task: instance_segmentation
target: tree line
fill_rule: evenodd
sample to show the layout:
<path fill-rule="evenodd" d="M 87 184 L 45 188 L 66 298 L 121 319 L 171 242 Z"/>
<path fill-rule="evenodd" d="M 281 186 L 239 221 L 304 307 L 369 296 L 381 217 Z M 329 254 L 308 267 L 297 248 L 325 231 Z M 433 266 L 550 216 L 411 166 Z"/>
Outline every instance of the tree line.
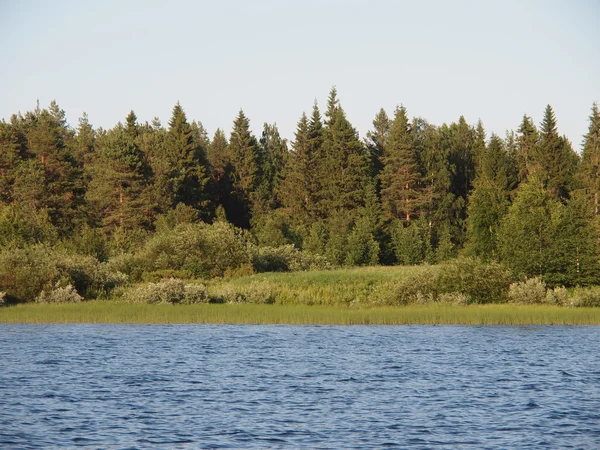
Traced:
<path fill-rule="evenodd" d="M 49 107 L 15 115 L 0 124 L 0 245 L 5 248 L 20 247 L 42 242 L 52 245 L 68 242 L 75 251 L 105 259 L 122 252 L 133 252 L 153 234 L 159 223 L 214 222 L 217 218 L 249 231 L 258 245 L 275 247 L 292 244 L 305 252 L 325 256 L 332 264 L 349 265 L 437 263 L 464 254 L 503 263 L 519 275 L 543 277 L 551 285 L 599 284 L 600 111 L 594 103 L 581 155 L 574 151 L 568 139 L 560 135 L 552 106 L 547 106 L 539 127 L 526 114 L 516 130 L 488 136 L 481 121 L 472 126 L 461 116 L 457 122 L 437 126 L 420 117 L 411 118 L 402 105 L 390 115 L 382 108 L 373 119 L 373 127 L 362 140 L 348 118 L 333 87 L 323 114 L 315 102 L 309 114 L 301 114 L 292 143 L 281 137 L 276 124 L 265 124 L 259 137 L 251 132 L 249 119 L 240 109 L 229 134 L 218 128 L 211 138 L 201 122 L 189 120 L 178 102 L 166 127 L 157 119 L 141 124 L 133 111 L 112 129 L 94 128 L 84 113 L 76 129 L 69 126 L 63 110 L 53 101 Z"/>

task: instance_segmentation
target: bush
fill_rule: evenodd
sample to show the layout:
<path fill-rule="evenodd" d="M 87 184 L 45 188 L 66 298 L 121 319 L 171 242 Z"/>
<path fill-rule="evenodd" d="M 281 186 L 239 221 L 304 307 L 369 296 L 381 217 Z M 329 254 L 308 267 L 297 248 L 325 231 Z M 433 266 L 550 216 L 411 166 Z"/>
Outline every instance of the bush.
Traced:
<path fill-rule="evenodd" d="M 170 278 L 172 279 L 163 280 L 157 283 L 150 283 L 138 287 L 126 293 L 125 298 L 128 301 L 134 303 L 159 304 L 187 304 L 208 303 L 209 300 L 206 287 L 202 284 L 186 284 L 181 280 Z"/>
<path fill-rule="evenodd" d="M 189 284 L 184 286 L 184 298 L 182 303 L 189 304 L 208 303 L 209 299 L 206 286 L 202 284 Z"/>
<path fill-rule="evenodd" d="M 331 266 L 325 257 L 300 251 L 292 245 L 286 245 L 278 247 L 255 247 L 252 251 L 252 265 L 255 272 L 283 272 L 294 271 L 323 270 L 330 269 Z"/>
<path fill-rule="evenodd" d="M 273 286 L 267 283 L 252 282 L 243 286 L 236 286 L 226 285 L 216 286 L 211 289 L 210 298 L 212 303 L 242 303 L 265 304 L 270 304 L 275 303 L 275 296 Z"/>
<path fill-rule="evenodd" d="M 513 280 L 512 274 L 502 266 L 496 263 L 485 263 L 480 260 L 472 258 L 459 258 L 442 264 L 436 281 L 437 293 L 448 293 L 457 292 L 462 293 L 470 297 L 472 303 L 480 304 L 489 303 L 502 303 L 506 302 L 508 290 L 510 285 Z"/>
<path fill-rule="evenodd" d="M 62 287 L 71 284 L 80 295 L 87 296 L 93 296 L 97 291 L 102 289 L 102 278 L 98 273 L 100 266 L 99 262 L 95 257 L 69 253 L 65 250 L 53 249 L 44 245 L 36 245 L 23 248 L 3 249 L 0 253 L 0 289 L 18 301 L 33 301 L 44 290 L 49 291 L 59 283 Z"/>
<path fill-rule="evenodd" d="M 508 293 L 508 299 L 510 303 L 525 304 L 540 304 L 545 302 L 546 296 L 546 285 L 539 277 L 535 277 L 525 280 L 527 281 L 514 283 L 510 285 Z"/>
<path fill-rule="evenodd" d="M 452 292 L 450 293 L 444 293 L 439 296 L 438 301 L 444 303 L 451 304 L 457 306 L 465 306 L 471 304 L 472 300 L 470 296 L 464 293 L 460 292 Z"/>
<path fill-rule="evenodd" d="M 570 298 L 569 306 L 578 307 L 596 307 L 600 306 L 600 286 L 591 286 L 593 287 L 579 288 L 575 288 L 572 293 L 571 300 Z"/>
<path fill-rule="evenodd" d="M 38 303 L 78 303 L 83 301 L 83 297 L 79 295 L 77 291 L 70 283 L 62 288 L 58 282 L 53 289 L 48 290 L 44 290 L 36 297 L 35 302 Z"/>
<path fill-rule="evenodd" d="M 203 223 L 189 224 L 182 224 L 167 232 L 154 235 L 136 256 L 144 271 L 149 272 L 164 270 L 186 271 L 196 277 L 208 277 L 223 276 L 226 270 L 237 268 L 250 260 L 245 233 L 229 224 L 220 221 L 211 225 Z"/>
<path fill-rule="evenodd" d="M 0 307 L 3 306 L 5 306 L 7 304 L 6 299 L 6 293 L 4 292 L 0 292 Z"/>
<path fill-rule="evenodd" d="M 568 290 L 564 287 L 555 287 L 557 288 L 547 290 L 544 300 L 544 303 L 554 305 L 569 305 L 569 299 Z"/>
<path fill-rule="evenodd" d="M 506 301 L 508 289 L 512 280 L 511 274 L 503 267 L 494 263 L 487 264 L 475 259 L 467 258 L 462 258 L 445 263 L 437 267 L 430 267 L 426 266 L 416 274 L 407 277 L 397 283 L 396 290 L 396 301 L 399 305 L 415 302 L 448 301 L 459 301 L 458 295 L 464 296 L 459 300 L 477 304 L 490 303 L 502 303 Z"/>

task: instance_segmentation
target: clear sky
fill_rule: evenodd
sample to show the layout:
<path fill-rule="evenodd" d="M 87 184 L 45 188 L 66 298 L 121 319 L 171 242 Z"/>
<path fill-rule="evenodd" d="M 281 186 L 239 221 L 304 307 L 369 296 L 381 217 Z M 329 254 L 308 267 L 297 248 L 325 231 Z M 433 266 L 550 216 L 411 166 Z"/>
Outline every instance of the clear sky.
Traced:
<path fill-rule="evenodd" d="M 329 89 L 334 85 L 350 120 L 363 137 L 380 107 L 392 114 L 395 106 L 404 103 L 410 116 L 421 116 L 435 124 L 456 121 L 461 114 L 473 125 L 480 117 L 488 131 L 504 135 L 506 129 L 516 129 L 525 113 L 539 124 L 545 105 L 550 103 L 556 112 L 560 132 L 566 134 L 578 150 L 593 101 L 600 101 L 600 0 L 408 1 L 378 0 L 287 0 L 134 1 L 116 0 L 30 1 L 0 0 L 0 118 L 33 109 L 38 98 L 43 107 L 55 98 L 74 127 L 85 110 L 93 126 L 112 127 L 133 108 L 141 122 L 158 116 L 166 126 L 174 103 L 180 101 L 190 119 L 202 121 L 211 135 L 218 126 L 229 132 L 234 118 L 242 107 L 258 135 L 264 122 L 276 122 L 284 136 L 291 139 L 302 111 L 310 111 L 315 98 L 324 110 Z"/>

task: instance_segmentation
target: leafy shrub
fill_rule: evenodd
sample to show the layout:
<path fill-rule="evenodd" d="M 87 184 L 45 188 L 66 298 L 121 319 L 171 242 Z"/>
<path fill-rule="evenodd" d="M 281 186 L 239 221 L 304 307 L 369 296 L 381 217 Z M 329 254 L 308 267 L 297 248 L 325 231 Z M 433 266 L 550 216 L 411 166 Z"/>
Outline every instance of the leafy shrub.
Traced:
<path fill-rule="evenodd" d="M 401 304 L 407 304 L 413 302 L 445 301 L 442 296 L 446 294 L 453 295 L 453 302 L 458 294 L 464 295 L 470 303 L 500 303 L 505 302 L 509 286 L 512 280 L 511 274 L 503 267 L 495 263 L 484 263 L 478 260 L 469 258 L 464 258 L 447 262 L 437 267 L 430 267 L 426 266 L 416 274 L 407 277 L 399 281 L 396 287 L 396 303 Z"/>
<path fill-rule="evenodd" d="M 480 260 L 472 258 L 459 258 L 442 264 L 436 281 L 436 285 L 438 293 L 446 293 L 457 292 L 465 294 L 471 298 L 471 302 L 479 304 L 488 303 L 502 303 L 506 301 L 508 291 L 510 284 L 513 280 L 512 274 L 504 267 L 496 263 L 485 263 Z"/>
<path fill-rule="evenodd" d="M 554 305 L 569 305 L 569 297 L 568 290 L 564 287 L 555 287 L 557 288 L 547 290 L 544 300 L 544 303 Z"/>
<path fill-rule="evenodd" d="M 6 301 L 6 293 L 4 292 L 0 292 L 0 307 L 3 306 L 5 306 L 7 304 Z"/>
<path fill-rule="evenodd" d="M 270 304 L 275 303 L 275 296 L 273 287 L 270 283 L 252 282 L 242 286 L 220 285 L 212 288 L 210 294 L 211 302 L 218 303 L 242 303 L 265 304 Z"/>
<path fill-rule="evenodd" d="M 44 245 L 36 245 L 23 248 L 3 249 L 0 253 L 0 289 L 19 301 L 33 301 L 43 290 L 50 291 L 58 282 L 62 287 L 71 284 L 81 296 L 91 296 L 101 288 L 102 277 L 98 275 L 100 264 L 98 260 L 91 256 L 72 254 L 60 249 L 52 249 Z"/>
<path fill-rule="evenodd" d="M 182 270 L 163 269 L 150 272 L 144 272 L 141 277 L 143 282 L 157 282 L 163 280 L 172 278 L 181 279 L 188 279 L 192 278 L 191 273 L 188 271 Z"/>
<path fill-rule="evenodd" d="M 292 245 L 286 245 L 278 247 L 255 247 L 252 251 L 252 265 L 255 272 L 284 272 L 293 271 L 322 270 L 329 269 L 331 266 L 325 257 L 300 251 Z"/>
<path fill-rule="evenodd" d="M 244 232 L 227 223 L 219 221 L 211 225 L 203 223 L 187 224 L 181 224 L 168 232 L 155 234 L 136 255 L 144 271 L 149 272 L 160 270 L 184 270 L 197 277 L 208 277 L 223 276 L 226 270 L 236 268 L 249 261 L 249 254 L 247 248 L 246 236 Z"/>
<path fill-rule="evenodd" d="M 44 290 L 36 297 L 35 302 L 38 303 L 80 303 L 84 298 L 80 296 L 75 288 L 70 284 L 63 287 L 57 282 L 54 288 L 49 290 Z"/>
<path fill-rule="evenodd" d="M 407 304 L 415 302 L 418 299 L 431 296 L 435 299 L 438 295 L 436 283 L 436 279 L 438 275 L 436 270 L 430 267 L 424 267 L 423 270 L 416 274 L 404 278 L 397 283 L 395 287 L 396 291 L 396 304 Z"/>
<path fill-rule="evenodd" d="M 188 284 L 184 286 L 184 298 L 182 303 L 189 304 L 208 303 L 209 299 L 206 286 L 202 284 Z"/>
<path fill-rule="evenodd" d="M 182 302 L 185 297 L 185 286 L 182 281 L 174 279 L 170 279 L 155 283 L 151 283 L 139 287 L 130 292 L 129 293 L 126 298 L 135 303 L 145 303 L 152 304 L 169 303 L 173 304 Z"/>
<path fill-rule="evenodd" d="M 446 303 L 458 306 L 465 306 L 471 304 L 472 300 L 469 295 L 461 292 L 453 292 L 449 293 L 444 293 L 439 296 L 438 301 L 444 303 Z"/>
<path fill-rule="evenodd" d="M 571 300 L 570 298 L 569 306 L 578 307 L 596 307 L 600 306 L 600 286 L 591 286 L 593 287 L 579 288 L 575 288 L 572 293 Z"/>
<path fill-rule="evenodd" d="M 125 300 L 134 303 L 159 304 L 188 304 L 207 303 L 209 299 L 206 287 L 202 284 L 186 284 L 182 281 L 177 279 L 171 278 L 155 283 L 149 283 L 138 287 L 126 293 Z"/>
<path fill-rule="evenodd" d="M 514 283 L 510 285 L 508 293 L 508 299 L 510 303 L 525 304 L 540 304 L 545 302 L 546 294 L 546 285 L 538 276 L 533 278 L 530 278 L 523 282 Z"/>

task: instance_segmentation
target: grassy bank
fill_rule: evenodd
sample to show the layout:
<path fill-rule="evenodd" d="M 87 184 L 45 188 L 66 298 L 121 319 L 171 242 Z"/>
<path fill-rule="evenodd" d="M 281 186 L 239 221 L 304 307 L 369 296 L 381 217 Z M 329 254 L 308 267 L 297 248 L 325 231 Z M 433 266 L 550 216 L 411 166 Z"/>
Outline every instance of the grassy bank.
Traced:
<path fill-rule="evenodd" d="M 474 305 L 464 307 L 441 305 L 418 305 L 399 307 L 359 308 L 293 305 L 225 304 L 171 305 L 126 304 L 118 302 L 95 301 L 86 303 L 54 305 L 28 304 L 0 309 L 0 323 L 108 323 L 131 324 L 289 324 L 297 325 L 326 324 L 346 325 L 365 324 L 398 325 L 418 324 L 441 325 L 445 324 L 470 325 L 600 325 L 600 308 L 568 308 L 552 306 Z"/>

